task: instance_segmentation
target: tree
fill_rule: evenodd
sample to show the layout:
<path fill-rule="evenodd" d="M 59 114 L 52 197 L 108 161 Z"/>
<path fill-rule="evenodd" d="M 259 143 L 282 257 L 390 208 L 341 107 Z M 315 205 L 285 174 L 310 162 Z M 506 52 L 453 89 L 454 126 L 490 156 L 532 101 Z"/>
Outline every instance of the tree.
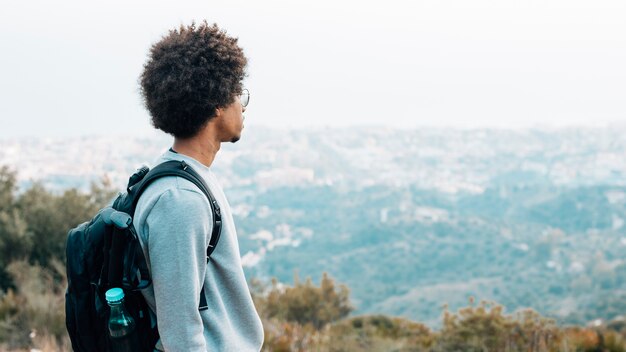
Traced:
<path fill-rule="evenodd" d="M 27 258 L 30 253 L 32 243 L 31 239 L 27 236 L 27 228 L 26 223 L 15 206 L 16 177 L 15 172 L 11 171 L 8 167 L 4 166 L 0 168 L 0 290 L 13 286 L 12 280 L 6 269 L 10 262 L 17 259 Z"/>
<path fill-rule="evenodd" d="M 548 346 L 552 346 L 560 339 L 560 333 L 554 321 L 543 317 L 531 309 L 520 311 L 513 315 L 504 315 L 504 307 L 492 303 L 482 302 L 475 307 L 471 299 L 469 307 L 463 308 L 456 314 L 444 311 L 443 327 L 438 337 L 434 351 L 474 351 L 479 352 L 486 351 L 525 351 L 536 352 L 549 350 Z"/>
<path fill-rule="evenodd" d="M 296 276 L 293 287 L 279 285 L 276 280 L 273 280 L 272 286 L 264 301 L 265 306 L 263 311 L 267 314 L 267 318 L 276 318 L 291 322 L 296 322 L 303 325 L 310 324 L 319 330 L 327 324 L 336 321 L 345 317 L 354 309 L 351 305 L 349 299 L 349 289 L 344 285 L 336 286 L 334 280 L 324 273 L 319 287 L 314 285 L 309 277 L 303 284 Z"/>
<path fill-rule="evenodd" d="M 0 170 L 0 289 L 3 290 L 13 286 L 12 281 L 6 270 L 11 262 L 17 260 L 26 260 L 31 263 L 37 263 L 47 268 L 53 260 L 65 261 L 65 244 L 68 231 L 82 222 L 87 221 L 102 207 L 111 200 L 114 194 L 107 179 L 103 179 L 101 184 L 92 184 L 90 193 L 85 193 L 75 189 L 69 189 L 60 194 L 55 194 L 49 191 L 40 183 L 36 183 L 20 195 L 16 195 L 17 191 L 16 173 L 4 165 Z"/>

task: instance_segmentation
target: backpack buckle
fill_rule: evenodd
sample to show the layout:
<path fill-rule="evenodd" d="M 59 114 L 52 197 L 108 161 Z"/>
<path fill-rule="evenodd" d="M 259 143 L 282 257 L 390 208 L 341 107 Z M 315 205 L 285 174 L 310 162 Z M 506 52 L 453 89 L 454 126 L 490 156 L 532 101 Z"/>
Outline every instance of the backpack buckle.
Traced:
<path fill-rule="evenodd" d="M 220 209 L 218 202 L 217 204 L 217 200 L 213 200 L 213 203 L 216 215 L 221 219 L 221 207 Z"/>

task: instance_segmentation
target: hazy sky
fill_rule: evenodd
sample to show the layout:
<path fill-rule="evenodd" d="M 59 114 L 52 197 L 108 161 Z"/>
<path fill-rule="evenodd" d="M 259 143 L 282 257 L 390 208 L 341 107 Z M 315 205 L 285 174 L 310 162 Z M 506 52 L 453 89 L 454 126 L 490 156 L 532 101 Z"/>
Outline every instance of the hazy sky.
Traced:
<path fill-rule="evenodd" d="M 626 2 L 622 0 L 522 0 L 342 1 L 318 0 L 305 2 L 272 0 L 260 1 L 43 1 L 3 0 L 0 12 L 0 137 L 77 135 L 120 132 L 138 134 L 152 131 L 139 96 L 137 81 L 149 47 L 171 28 L 195 19 L 215 22 L 239 39 L 249 59 L 249 76 L 245 83 L 252 95 L 245 123 L 293 127 L 368 124 L 398 126 L 519 127 L 539 125 L 601 125 L 611 122 L 626 123 Z"/>

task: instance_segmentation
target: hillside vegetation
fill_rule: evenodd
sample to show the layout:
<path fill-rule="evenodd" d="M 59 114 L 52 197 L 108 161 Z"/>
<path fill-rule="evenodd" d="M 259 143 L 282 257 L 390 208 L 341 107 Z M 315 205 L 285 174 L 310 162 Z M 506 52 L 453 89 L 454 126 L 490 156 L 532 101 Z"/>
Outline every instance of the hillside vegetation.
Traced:
<path fill-rule="evenodd" d="M 626 325 L 622 319 L 592 327 L 561 326 L 532 310 L 521 310 L 506 314 L 504 307 L 495 303 L 470 300 L 465 308 L 450 312 L 444 305 L 441 315 L 441 329 L 433 330 L 421 323 L 402 318 L 375 314 L 351 316 L 356 307 L 351 301 L 349 288 L 336 282 L 330 275 L 323 273 L 319 285 L 309 279 L 302 280 L 296 275 L 292 283 L 251 281 L 250 285 L 256 305 L 265 327 L 265 351 L 542 351 L 626 351 Z M 92 186 L 91 192 L 85 193 L 72 189 L 59 193 L 52 193 L 37 183 L 21 193 L 17 190 L 15 173 L 4 166 L 0 170 L 0 351 L 70 351 L 64 323 L 64 292 L 66 286 L 64 248 L 67 230 L 88 219 L 114 195 L 106 182 Z"/>

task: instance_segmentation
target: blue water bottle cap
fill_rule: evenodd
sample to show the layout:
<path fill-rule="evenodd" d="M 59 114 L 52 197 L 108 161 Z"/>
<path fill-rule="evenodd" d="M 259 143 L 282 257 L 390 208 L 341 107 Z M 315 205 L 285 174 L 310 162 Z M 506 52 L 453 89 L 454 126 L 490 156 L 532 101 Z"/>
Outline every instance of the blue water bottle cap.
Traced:
<path fill-rule="evenodd" d="M 117 302 L 121 301 L 124 297 L 124 291 L 120 288 L 112 288 L 108 290 L 107 290 L 105 294 L 106 299 L 108 303 Z"/>

